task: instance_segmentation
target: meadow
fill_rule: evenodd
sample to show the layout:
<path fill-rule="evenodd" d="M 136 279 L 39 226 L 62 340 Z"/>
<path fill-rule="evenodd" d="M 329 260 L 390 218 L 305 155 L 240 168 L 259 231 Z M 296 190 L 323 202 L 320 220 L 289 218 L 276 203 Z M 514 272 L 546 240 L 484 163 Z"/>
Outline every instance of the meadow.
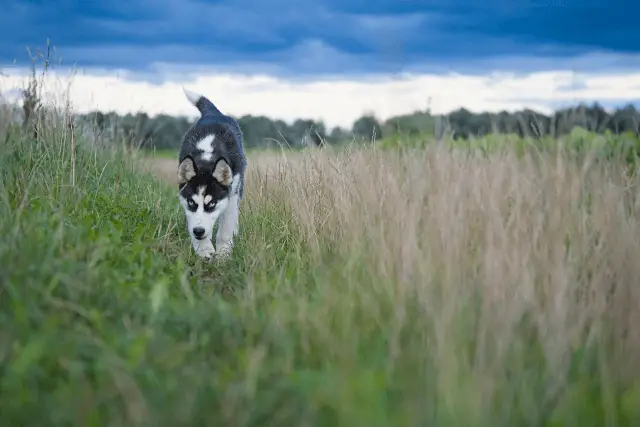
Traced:
<path fill-rule="evenodd" d="M 0 419 L 5 426 L 403 426 L 630 426 L 640 424 L 640 286 L 640 190 L 629 152 L 608 147 L 628 146 L 624 136 L 580 134 L 541 144 L 498 136 L 478 141 L 404 145 L 385 144 L 251 154 L 235 252 L 227 263 L 205 262 L 193 255 L 177 198 L 171 159 L 163 171 L 157 160 L 123 147 L 96 150 L 68 126 L 64 110 L 42 122 L 38 135 L 0 119 Z"/>

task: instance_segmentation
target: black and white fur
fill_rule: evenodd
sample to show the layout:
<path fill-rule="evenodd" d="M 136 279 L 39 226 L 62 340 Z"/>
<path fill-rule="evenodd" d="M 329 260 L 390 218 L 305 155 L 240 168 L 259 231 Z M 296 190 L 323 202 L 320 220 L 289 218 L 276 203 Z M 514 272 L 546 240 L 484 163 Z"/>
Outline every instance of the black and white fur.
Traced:
<path fill-rule="evenodd" d="M 238 123 L 232 118 L 221 113 L 210 100 L 203 96 L 183 88 L 186 97 L 200 111 L 201 116 L 184 136 L 179 156 L 178 177 L 179 200 L 185 212 L 189 234 L 196 254 L 204 258 L 230 255 L 233 247 L 233 240 L 238 231 L 239 205 L 244 193 L 244 179 L 246 160 L 243 149 L 243 136 Z M 219 220 L 215 248 L 212 242 L 214 224 Z"/>

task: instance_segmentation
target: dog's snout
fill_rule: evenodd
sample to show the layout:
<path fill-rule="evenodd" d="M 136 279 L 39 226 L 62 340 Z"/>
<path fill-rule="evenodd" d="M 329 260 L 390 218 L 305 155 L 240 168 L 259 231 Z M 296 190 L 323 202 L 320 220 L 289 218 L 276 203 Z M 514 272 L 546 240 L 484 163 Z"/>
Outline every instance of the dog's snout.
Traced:
<path fill-rule="evenodd" d="M 193 229 L 193 234 L 196 239 L 201 239 L 204 237 L 205 233 L 205 229 L 201 227 L 196 227 L 194 228 Z"/>

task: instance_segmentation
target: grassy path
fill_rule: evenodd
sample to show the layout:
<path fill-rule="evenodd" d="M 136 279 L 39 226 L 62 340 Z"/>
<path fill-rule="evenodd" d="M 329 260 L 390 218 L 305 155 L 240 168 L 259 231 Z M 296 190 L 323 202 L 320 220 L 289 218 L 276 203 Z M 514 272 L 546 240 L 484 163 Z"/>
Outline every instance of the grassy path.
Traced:
<path fill-rule="evenodd" d="M 339 154 L 301 153 L 284 160 L 276 154 L 251 159 L 239 236 L 233 257 L 227 264 L 205 263 L 192 254 L 172 183 L 176 161 L 164 158 L 140 163 L 124 152 L 94 153 L 51 128 L 44 143 L 10 128 L 0 139 L 0 421 L 6 426 L 381 426 L 631 426 L 640 423 L 639 317 L 640 233 L 638 178 L 627 178 L 613 162 L 589 167 L 562 158 L 520 159 L 508 150 L 485 158 L 436 148 L 401 155 L 367 150 Z M 151 166 L 156 176 L 143 172 Z"/>

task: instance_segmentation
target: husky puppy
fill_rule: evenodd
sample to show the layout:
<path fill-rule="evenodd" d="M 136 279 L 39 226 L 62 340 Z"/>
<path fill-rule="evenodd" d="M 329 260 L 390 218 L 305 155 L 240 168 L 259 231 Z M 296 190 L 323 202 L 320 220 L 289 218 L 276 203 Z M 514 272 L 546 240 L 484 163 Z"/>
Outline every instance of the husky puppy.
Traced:
<path fill-rule="evenodd" d="M 224 257 L 230 255 L 233 247 L 233 238 L 238 232 L 239 203 L 243 197 L 246 160 L 243 148 L 243 136 L 238 123 L 232 118 L 221 113 L 211 101 L 204 96 L 183 88 L 186 97 L 200 112 L 201 116 L 193 126 L 184 135 L 179 156 L 178 174 L 178 197 L 186 216 L 188 230 L 195 253 L 204 258 L 210 258 L 215 255 Z M 215 249 L 212 242 L 214 224 L 219 220 Z"/>

